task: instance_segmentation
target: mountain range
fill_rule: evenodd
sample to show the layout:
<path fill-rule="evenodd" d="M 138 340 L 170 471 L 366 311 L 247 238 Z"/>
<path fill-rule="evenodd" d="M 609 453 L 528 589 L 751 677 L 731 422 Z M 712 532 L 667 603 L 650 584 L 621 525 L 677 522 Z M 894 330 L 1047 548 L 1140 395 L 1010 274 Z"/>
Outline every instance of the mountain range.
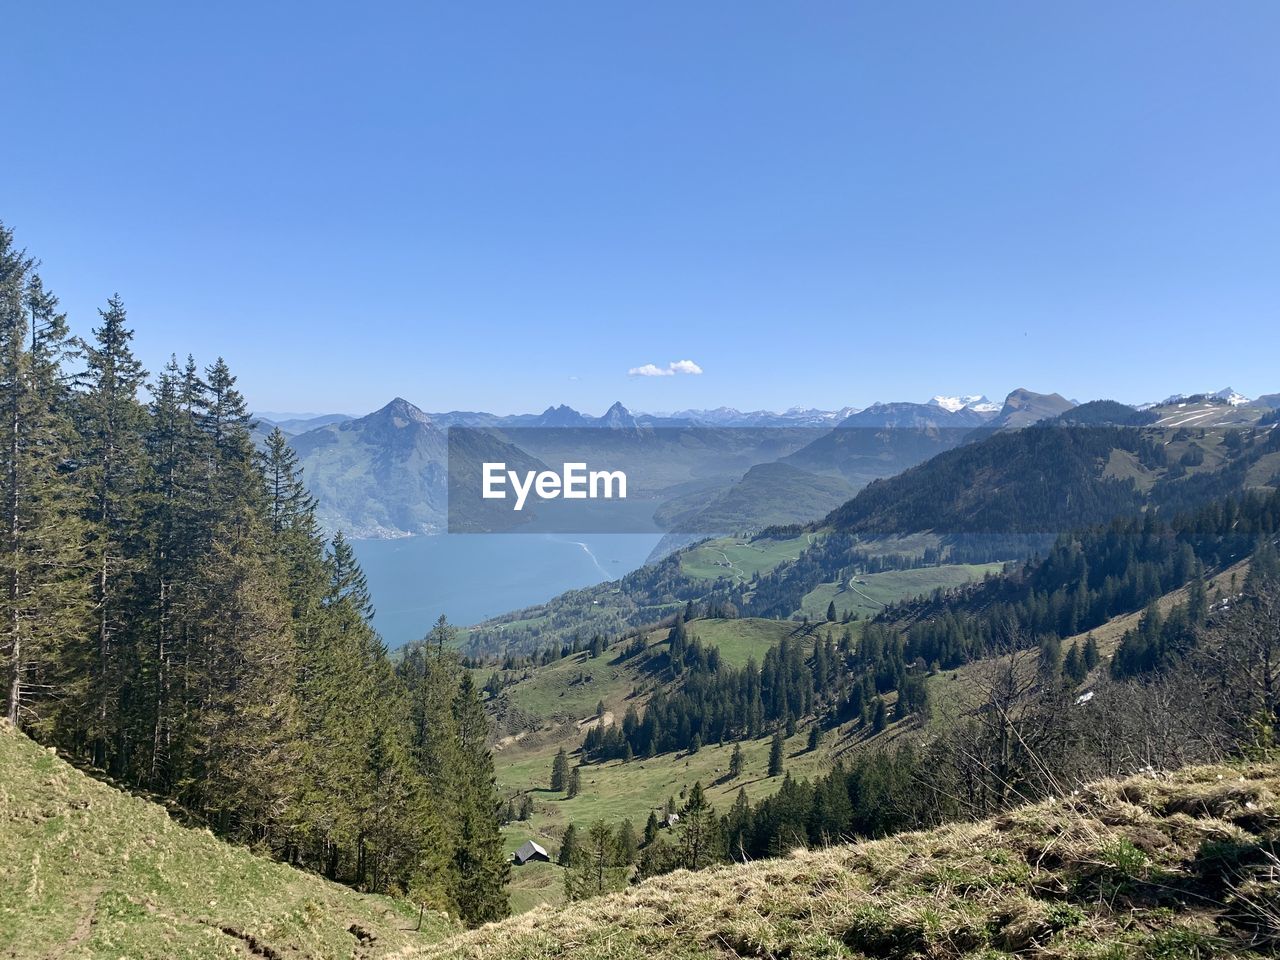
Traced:
<path fill-rule="evenodd" d="M 583 428 L 634 431 L 701 428 L 783 428 L 795 431 L 789 447 L 762 439 L 754 453 L 748 433 L 737 436 L 739 468 L 690 486 L 662 495 L 661 500 L 684 500 L 661 513 L 669 521 L 678 517 L 698 528 L 712 516 L 743 529 L 817 518 L 872 480 L 888 477 L 974 438 L 974 432 L 1018 429 L 1065 413 L 1077 405 L 1060 395 L 1017 388 L 998 405 L 982 395 L 936 396 L 926 402 L 891 402 L 829 410 L 796 407 L 780 413 L 722 408 L 658 413 L 632 412 L 618 401 L 598 417 L 558 404 L 535 414 L 498 415 L 481 411 L 426 412 L 401 397 L 362 418 L 341 414 L 260 414 L 255 432 L 260 439 L 275 426 L 288 435 L 302 465 L 326 527 L 360 537 L 380 538 L 440 533 L 447 527 L 448 428 L 481 428 L 493 432 L 491 454 L 506 461 L 532 463 L 561 452 L 555 444 L 542 451 L 529 448 L 530 433 L 522 435 L 523 451 L 504 440 L 501 431 L 552 428 L 561 431 Z M 1201 401 L 1231 409 L 1275 406 L 1275 395 L 1248 402 L 1230 390 L 1168 399 L 1162 407 Z M 815 496 L 797 501 L 793 493 L 806 474 L 839 481 L 810 482 Z M 746 477 L 751 467 L 768 462 L 784 463 L 799 472 L 773 471 Z M 703 517 L 689 508 L 705 494 Z M 733 488 L 748 480 L 745 491 Z"/>
<path fill-rule="evenodd" d="M 576 629 L 624 630 L 666 615 L 672 602 L 695 602 L 773 619 L 820 614 L 830 599 L 865 597 L 850 574 L 926 563 L 962 565 L 1008 562 L 1044 552 L 1059 533 L 1159 510 L 1171 516 L 1219 498 L 1280 489 L 1280 434 L 1275 413 L 1258 404 L 1232 405 L 1226 399 L 1204 398 L 1141 410 L 1111 401 L 1091 401 L 1031 427 L 970 430 L 951 446 L 926 457 L 931 430 L 890 430 L 902 460 L 912 444 L 920 460 L 890 476 L 867 483 L 851 498 L 821 518 L 762 530 L 749 537 L 720 537 L 682 548 L 616 581 L 561 595 L 539 606 L 494 619 L 472 629 L 469 642 L 478 650 L 510 649 L 522 643 L 546 643 L 564 623 Z M 858 443 L 874 439 L 877 431 L 835 431 L 824 448 L 849 435 Z M 1028 410 L 1023 396 L 1009 405 L 1012 423 Z"/>

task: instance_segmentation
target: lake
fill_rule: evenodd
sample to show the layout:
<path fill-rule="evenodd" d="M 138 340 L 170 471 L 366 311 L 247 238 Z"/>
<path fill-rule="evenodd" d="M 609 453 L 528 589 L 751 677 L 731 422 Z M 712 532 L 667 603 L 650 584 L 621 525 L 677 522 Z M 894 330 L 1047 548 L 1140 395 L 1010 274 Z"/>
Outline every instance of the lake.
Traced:
<path fill-rule="evenodd" d="M 391 648 L 422 637 L 442 612 L 457 626 L 474 624 L 484 618 L 548 600 L 562 592 L 616 579 L 641 566 L 661 538 L 661 534 L 538 534 L 527 533 L 423 536 L 388 540 L 355 540 L 351 542 L 367 577 L 376 610 L 374 625 Z"/>

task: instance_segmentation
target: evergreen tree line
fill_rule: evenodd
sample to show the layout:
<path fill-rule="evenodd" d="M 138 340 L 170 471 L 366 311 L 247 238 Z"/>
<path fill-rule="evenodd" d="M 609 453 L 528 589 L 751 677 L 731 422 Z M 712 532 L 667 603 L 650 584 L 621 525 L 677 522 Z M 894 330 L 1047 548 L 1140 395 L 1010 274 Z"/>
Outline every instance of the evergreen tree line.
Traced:
<path fill-rule="evenodd" d="M 1209 597 L 1203 581 L 1198 579 L 1189 584 L 1186 599 L 1175 605 L 1165 614 L 1154 601 L 1145 609 L 1136 628 L 1125 633 L 1111 662 L 1111 675 L 1118 679 L 1140 676 L 1174 668 L 1196 653 L 1198 643 L 1206 625 L 1211 619 L 1228 613 L 1240 594 L 1233 589 L 1229 595 L 1215 600 Z M 1274 543 L 1264 541 L 1252 555 L 1249 574 L 1244 585 L 1246 594 L 1252 582 L 1280 579 L 1280 563 Z"/>
<path fill-rule="evenodd" d="M 1165 522 L 1150 514 L 1062 537 L 1044 559 L 1027 564 L 1019 574 L 989 580 L 983 584 L 907 610 L 891 609 L 880 616 L 887 621 L 908 617 L 906 656 L 945 670 L 982 657 L 1015 634 L 1035 643 L 1046 636 L 1069 637 L 1095 628 L 1118 615 L 1142 610 L 1161 596 L 1201 578 L 1207 569 L 1246 558 L 1260 541 L 1274 536 L 1280 527 L 1280 491 L 1265 494 L 1249 493 L 1216 501 Z"/>
<path fill-rule="evenodd" d="M 666 649 L 648 651 L 648 667 L 668 682 L 656 689 L 641 714 L 631 706 L 620 724 L 593 727 L 584 739 L 583 754 L 593 760 L 645 757 L 676 750 L 696 751 L 704 744 L 755 738 L 775 726 L 794 725 L 802 718 L 817 713 L 824 704 L 834 701 L 839 685 L 846 680 L 846 652 L 839 651 L 829 635 L 810 644 L 806 635 L 787 638 L 768 650 L 760 666 L 752 658 L 741 670 L 722 663 L 718 648 L 709 647 L 690 634 L 681 616 L 670 629 Z M 841 645 L 848 651 L 848 635 Z"/>
<path fill-rule="evenodd" d="M 671 870 L 784 855 L 798 847 L 818 847 L 990 816 L 1018 805 L 1051 797 L 1069 803 L 1082 785 L 1098 779 L 1209 762 L 1275 747 L 1280 715 L 1280 562 L 1273 547 L 1262 550 L 1237 598 L 1209 614 L 1190 653 L 1144 677 L 1102 681 L 1087 700 L 1080 697 L 1066 658 L 1046 662 L 1025 644 L 990 662 L 968 679 L 962 695 L 967 711 L 928 734 L 898 747 L 861 752 L 812 782 L 786 775 L 777 793 L 752 805 L 743 789 L 723 817 L 708 808 L 701 818 L 715 827 L 699 841 L 700 859 L 691 860 L 680 823 L 667 840 L 655 829 L 646 831 L 637 878 Z"/>
<path fill-rule="evenodd" d="M 0 540 L 0 660 L 4 714 L 11 723 L 119 780 L 175 803 L 219 834 L 362 889 L 403 891 L 478 923 L 506 914 L 505 863 L 498 834 L 488 723 L 469 677 L 444 648 L 414 650 L 396 667 L 372 627 L 369 592 L 349 543 L 322 535 L 295 456 L 278 429 L 256 452 L 245 402 L 226 363 L 170 362 L 151 380 L 133 353 L 124 303 L 112 296 L 88 339 L 78 339 L 11 231 L 0 225 L 0 499 L 5 508 Z"/>
<path fill-rule="evenodd" d="M 584 742 L 584 755 L 594 760 L 623 759 L 761 736 L 765 731 L 813 716 L 841 723 L 855 718 L 876 733 L 890 722 L 929 712 L 926 676 L 990 656 L 1014 642 L 1053 651 L 1050 658 L 1080 680 L 1097 660 L 1096 644 L 1084 643 L 1062 652 L 1059 639 L 1086 632 L 1119 615 L 1144 609 L 1171 591 L 1190 585 L 1193 602 L 1162 620 L 1153 608 L 1135 636 L 1141 639 L 1163 630 L 1162 657 L 1185 651 L 1206 612 L 1202 580 L 1205 569 L 1237 561 L 1280 530 L 1280 492 L 1232 496 L 1163 522 L 1155 515 L 1120 520 L 1059 538 L 1047 555 L 1001 577 L 927 600 L 894 606 L 866 626 L 856 644 L 847 629 L 837 645 L 829 632 L 810 646 L 800 637 L 785 640 L 766 654 L 762 669 L 752 662 L 740 670 L 724 666 L 716 649 L 703 646 L 679 617 L 670 630 L 666 652 L 649 651 L 642 642 L 624 651 L 625 656 L 649 656 L 649 667 L 669 682 L 655 693 L 642 713 L 630 708 L 621 724 L 592 728 Z M 1136 655 L 1133 637 L 1123 644 L 1113 667 L 1119 677 L 1154 668 L 1159 657 L 1149 652 Z M 896 691 L 891 707 L 885 696 Z"/>

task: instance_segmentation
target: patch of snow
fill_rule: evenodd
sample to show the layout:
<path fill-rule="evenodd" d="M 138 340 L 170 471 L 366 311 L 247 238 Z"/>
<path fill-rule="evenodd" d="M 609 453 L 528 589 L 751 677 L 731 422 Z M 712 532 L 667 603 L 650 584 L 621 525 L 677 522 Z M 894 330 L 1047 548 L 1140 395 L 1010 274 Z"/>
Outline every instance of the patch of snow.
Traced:
<path fill-rule="evenodd" d="M 949 412 L 954 413 L 964 409 L 968 409 L 978 412 L 999 412 L 1001 406 L 992 402 L 984 395 L 972 395 L 950 396 L 937 395 L 928 400 L 929 405 L 939 407 Z"/>
<path fill-rule="evenodd" d="M 1235 392 L 1232 388 L 1227 387 L 1211 395 L 1217 399 L 1224 400 L 1232 406 L 1238 406 L 1247 404 L 1251 402 L 1250 398 L 1244 396 Z"/>

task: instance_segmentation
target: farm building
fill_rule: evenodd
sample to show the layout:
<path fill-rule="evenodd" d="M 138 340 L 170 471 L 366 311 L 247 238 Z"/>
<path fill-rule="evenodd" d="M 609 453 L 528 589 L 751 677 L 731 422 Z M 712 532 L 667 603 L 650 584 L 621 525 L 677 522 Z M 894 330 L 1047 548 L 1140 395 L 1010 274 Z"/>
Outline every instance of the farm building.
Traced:
<path fill-rule="evenodd" d="M 544 861 L 549 862 L 551 858 L 545 848 L 532 840 L 528 840 L 518 848 L 513 855 L 514 864 L 522 865 L 530 861 Z"/>

